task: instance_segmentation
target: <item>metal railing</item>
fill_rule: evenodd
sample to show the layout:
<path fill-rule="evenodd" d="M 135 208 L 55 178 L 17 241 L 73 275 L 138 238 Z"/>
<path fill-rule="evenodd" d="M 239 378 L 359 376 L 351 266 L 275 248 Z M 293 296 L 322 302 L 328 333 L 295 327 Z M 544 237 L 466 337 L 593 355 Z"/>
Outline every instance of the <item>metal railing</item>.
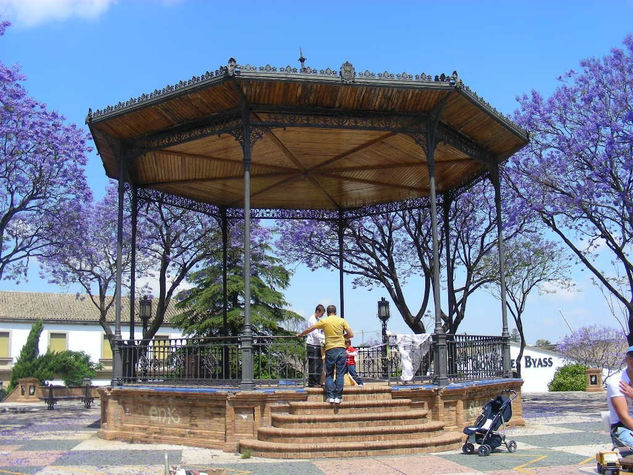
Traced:
<path fill-rule="evenodd" d="M 211 338 L 186 338 L 143 340 L 122 340 L 115 342 L 120 346 L 122 366 L 121 384 L 179 384 L 221 386 L 239 386 L 242 378 L 242 347 L 240 337 L 215 337 Z M 254 336 L 252 345 L 254 378 L 256 385 L 302 385 L 307 382 L 308 366 L 305 341 L 291 336 Z M 446 335 L 448 368 L 448 378 L 451 382 L 500 378 L 504 376 L 502 357 L 504 341 L 500 336 Z M 364 381 L 382 381 L 402 383 L 402 353 L 396 344 L 357 346 L 356 371 Z M 406 347 L 414 375 L 404 383 L 433 383 L 436 379 L 434 360 L 435 348 L 431 343 L 430 350 L 423 354 Z"/>
<path fill-rule="evenodd" d="M 452 335 L 447 335 L 448 359 L 448 376 L 451 381 L 468 381 L 500 378 L 504 377 L 503 360 L 503 349 L 504 341 L 502 337 L 498 336 L 464 335 Z"/>
<path fill-rule="evenodd" d="M 121 382 L 125 384 L 177 384 L 224 385 L 232 386 L 239 385 L 242 375 L 242 350 L 240 337 L 213 337 L 209 338 L 186 338 L 143 340 L 122 340 L 118 342 L 121 348 L 122 370 Z M 307 361 L 306 360 L 305 343 L 293 337 L 273 336 L 262 337 L 254 336 L 252 348 L 256 381 L 261 384 L 298 384 L 305 379 Z"/>

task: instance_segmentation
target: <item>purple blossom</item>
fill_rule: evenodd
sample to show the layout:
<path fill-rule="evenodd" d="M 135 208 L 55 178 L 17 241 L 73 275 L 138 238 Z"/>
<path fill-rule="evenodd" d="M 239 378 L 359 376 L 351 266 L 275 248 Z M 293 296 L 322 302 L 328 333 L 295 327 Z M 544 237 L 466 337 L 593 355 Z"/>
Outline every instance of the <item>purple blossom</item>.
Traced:
<path fill-rule="evenodd" d="M 90 150 L 86 144 L 87 136 L 74 125 L 67 125 L 63 116 L 30 98 L 21 83 L 25 79 L 17 67 L 8 67 L 0 63 L 0 278 L 24 279 L 30 258 L 43 256 L 53 239 L 60 239 L 59 229 L 65 229 L 80 211 L 81 204 L 90 199 L 90 194 L 85 177 L 86 153 Z M 8 23 L 2 22 L 0 26 L 0 36 L 6 30 Z"/>
<path fill-rule="evenodd" d="M 515 114 L 515 120 L 530 132 L 530 145 L 521 151 L 509 163 L 508 176 L 523 205 L 537 214 L 544 225 L 555 233 L 599 282 L 601 286 L 627 309 L 629 324 L 629 344 L 633 342 L 633 264 L 629 259 L 633 235 L 633 116 L 633 34 L 624 39 L 624 49 L 614 49 L 603 58 L 592 58 L 581 61 L 581 72 L 570 72 L 560 78 L 560 85 L 549 98 L 545 99 L 536 91 L 518 98 L 520 108 Z M 614 266 L 600 267 L 597 257 L 599 252 L 612 254 Z M 615 285 L 613 275 L 626 275 L 626 285 Z"/>

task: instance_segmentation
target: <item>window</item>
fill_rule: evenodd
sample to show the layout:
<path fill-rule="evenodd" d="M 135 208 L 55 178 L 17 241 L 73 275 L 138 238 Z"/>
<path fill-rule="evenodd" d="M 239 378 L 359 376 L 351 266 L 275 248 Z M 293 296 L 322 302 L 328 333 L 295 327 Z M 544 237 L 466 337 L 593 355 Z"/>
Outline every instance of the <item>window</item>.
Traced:
<path fill-rule="evenodd" d="M 101 359 L 112 359 L 113 357 L 112 349 L 109 341 L 106 334 L 103 334 L 102 342 L 101 355 Z"/>
<path fill-rule="evenodd" d="M 61 333 L 51 332 L 49 335 L 49 343 L 48 352 L 61 352 L 67 350 L 67 333 Z"/>
<path fill-rule="evenodd" d="M 158 360 L 164 361 L 169 354 L 169 335 L 154 335 L 153 348 L 154 358 Z"/>
<path fill-rule="evenodd" d="M 10 355 L 9 336 L 9 332 L 0 332 L 0 358 L 8 358 Z"/>

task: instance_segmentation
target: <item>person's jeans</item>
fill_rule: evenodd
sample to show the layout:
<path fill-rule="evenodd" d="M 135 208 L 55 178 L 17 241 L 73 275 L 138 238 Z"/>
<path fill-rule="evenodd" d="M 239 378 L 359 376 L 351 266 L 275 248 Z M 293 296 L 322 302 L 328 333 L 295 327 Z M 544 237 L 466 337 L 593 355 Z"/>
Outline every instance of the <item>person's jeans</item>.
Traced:
<path fill-rule="evenodd" d="M 307 347 L 308 369 L 308 382 L 309 386 L 320 386 L 321 382 L 322 362 L 321 347 L 317 345 L 312 345 L 308 344 Z"/>
<path fill-rule="evenodd" d="M 326 377 L 325 383 L 326 387 L 326 394 L 327 398 L 342 398 L 344 381 L 344 377 L 346 370 L 346 349 L 342 347 L 337 347 L 326 351 L 325 355 Z M 334 381 L 334 372 L 336 368 L 336 381 Z"/>
<path fill-rule="evenodd" d="M 355 365 L 347 365 L 347 371 L 351 378 L 359 385 L 363 385 L 363 381 L 357 373 L 355 367 Z"/>
<path fill-rule="evenodd" d="M 633 431 L 625 427 L 621 426 L 611 430 L 611 437 L 614 445 L 620 447 L 624 446 L 633 448 Z"/>

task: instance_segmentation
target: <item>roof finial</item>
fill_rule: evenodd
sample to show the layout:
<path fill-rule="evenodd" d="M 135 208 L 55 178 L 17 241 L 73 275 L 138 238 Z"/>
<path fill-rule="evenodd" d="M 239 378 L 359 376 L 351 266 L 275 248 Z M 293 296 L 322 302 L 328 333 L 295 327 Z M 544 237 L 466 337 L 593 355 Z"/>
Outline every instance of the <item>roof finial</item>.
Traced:
<path fill-rule="evenodd" d="M 300 46 L 300 56 L 298 59 L 301 65 L 300 71 L 302 72 L 305 71 L 305 64 L 306 58 L 303 56 L 302 49 Z"/>
<path fill-rule="evenodd" d="M 230 76 L 234 76 L 236 71 L 237 63 L 236 61 L 232 56 L 228 61 L 226 69 L 227 74 Z"/>

